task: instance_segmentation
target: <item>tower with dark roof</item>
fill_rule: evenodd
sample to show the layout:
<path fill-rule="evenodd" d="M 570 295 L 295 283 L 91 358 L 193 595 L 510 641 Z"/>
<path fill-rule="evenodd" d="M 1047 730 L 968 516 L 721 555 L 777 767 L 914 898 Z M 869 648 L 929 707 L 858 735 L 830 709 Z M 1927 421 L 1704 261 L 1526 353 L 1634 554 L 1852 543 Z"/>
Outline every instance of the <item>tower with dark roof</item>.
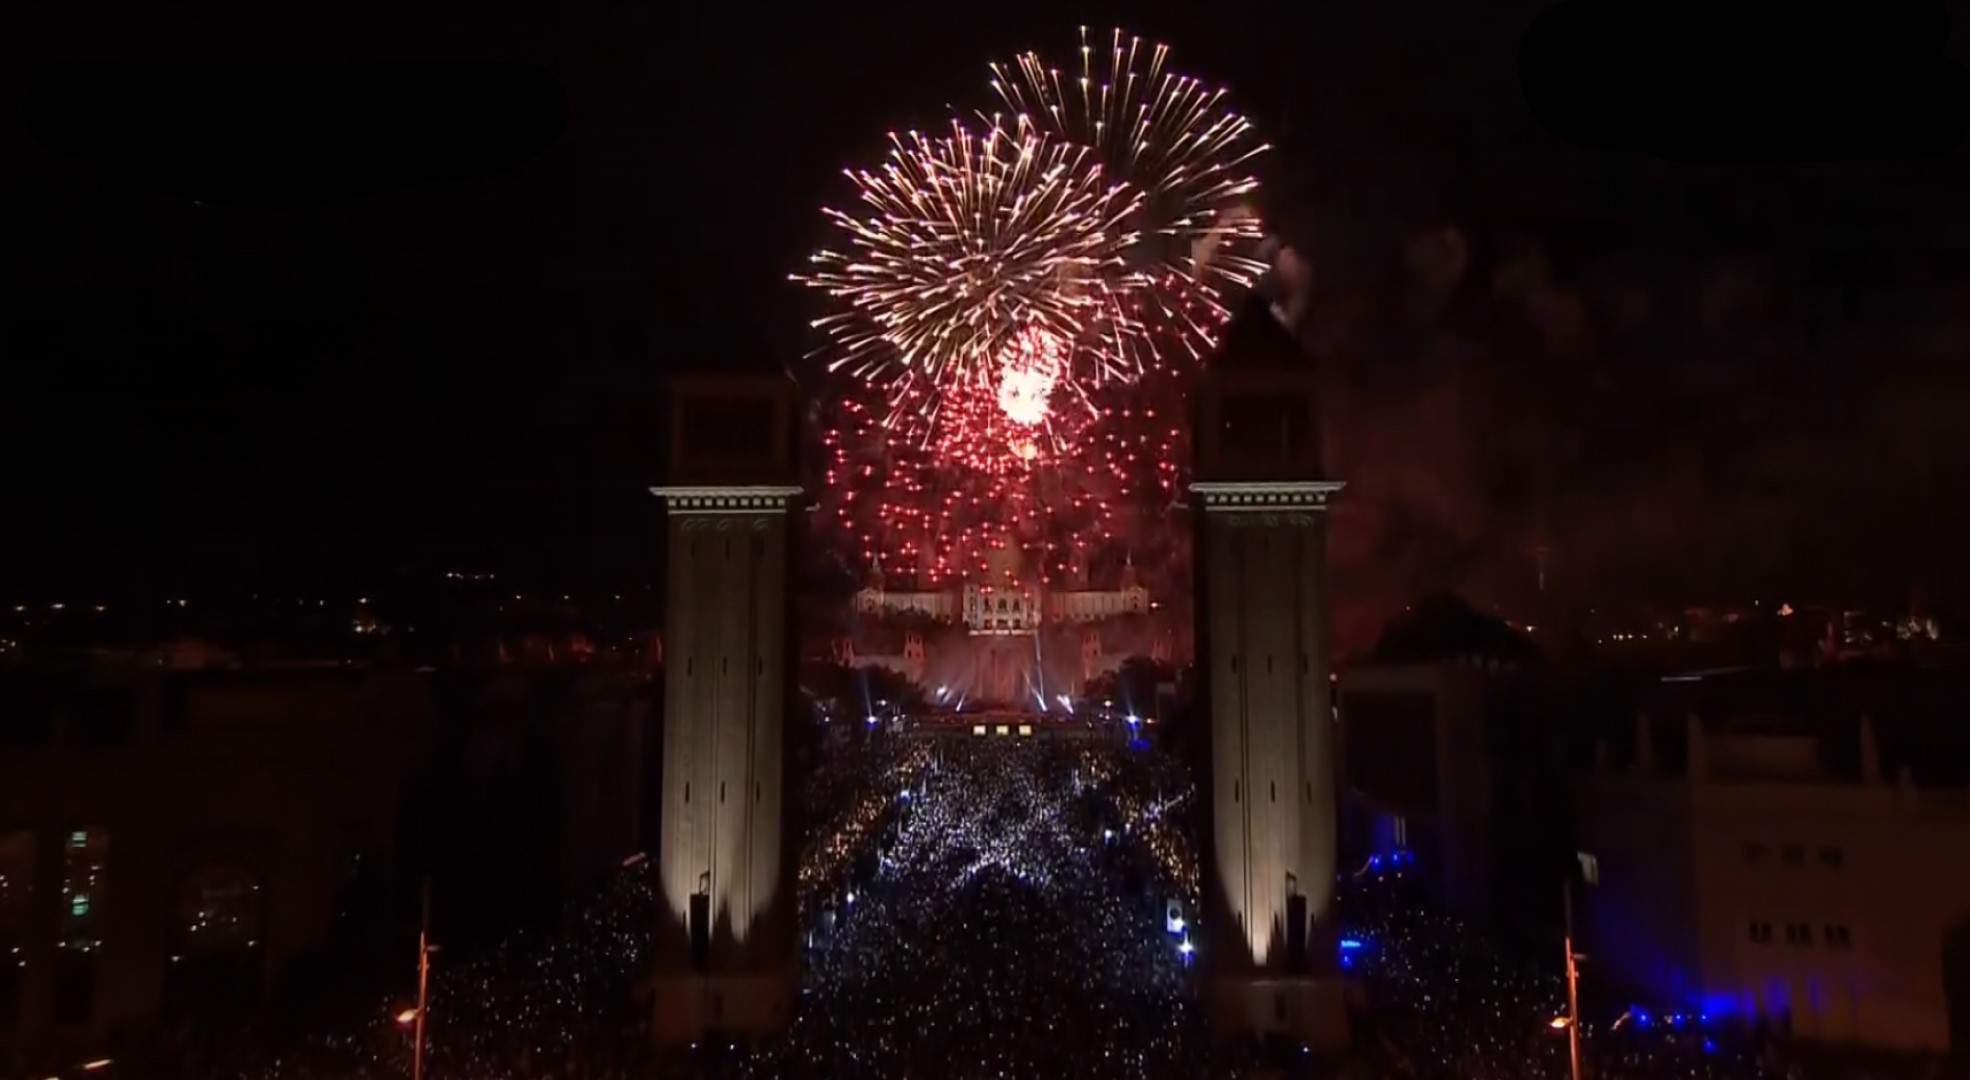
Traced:
<path fill-rule="evenodd" d="M 1198 644 L 1210 715 L 1212 824 L 1207 870 L 1209 1001 L 1215 1021 L 1226 1030 L 1281 1032 L 1322 1047 L 1344 1046 L 1349 1036 L 1330 934 L 1337 840 L 1332 727 L 1327 652 L 1326 507 L 1341 485 L 1324 477 L 1314 373 L 1288 321 L 1298 306 L 1256 299 L 1230 326 L 1197 394 L 1197 480 L 1190 486 L 1198 520 Z"/>
<path fill-rule="evenodd" d="M 793 483 L 794 387 L 785 378 L 739 375 L 680 379 L 673 388 L 667 485 L 652 490 L 665 502 L 668 552 L 660 835 L 655 849 L 663 913 L 656 928 L 653 1035 L 662 1044 L 693 1042 L 711 1030 L 764 1034 L 785 1025 L 791 1017 L 795 933 L 790 853 L 783 841 L 782 734 L 790 693 L 787 606 L 791 503 L 800 491 Z"/>

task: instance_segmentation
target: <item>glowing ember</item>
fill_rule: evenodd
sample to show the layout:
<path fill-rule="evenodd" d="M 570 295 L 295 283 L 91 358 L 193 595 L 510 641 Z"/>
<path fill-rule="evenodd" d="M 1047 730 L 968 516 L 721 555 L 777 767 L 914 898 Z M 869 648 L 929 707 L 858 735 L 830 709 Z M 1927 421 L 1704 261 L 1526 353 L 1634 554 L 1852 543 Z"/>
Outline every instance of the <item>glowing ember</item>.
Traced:
<path fill-rule="evenodd" d="M 960 579 L 1014 584 L 993 569 L 993 553 L 1016 547 L 1025 579 L 1044 584 L 1085 568 L 1125 542 L 1139 515 L 1159 513 L 1176 494 L 1189 437 L 1173 380 L 1102 392 L 1092 412 L 1077 407 L 1051 412 L 1041 425 L 1017 425 L 1001 408 L 995 393 L 967 392 L 953 400 L 965 419 L 926 445 L 898 442 L 880 425 L 879 406 L 849 396 L 830 403 L 823 437 L 822 518 L 856 563 L 889 576 L 890 588 L 936 588 Z"/>

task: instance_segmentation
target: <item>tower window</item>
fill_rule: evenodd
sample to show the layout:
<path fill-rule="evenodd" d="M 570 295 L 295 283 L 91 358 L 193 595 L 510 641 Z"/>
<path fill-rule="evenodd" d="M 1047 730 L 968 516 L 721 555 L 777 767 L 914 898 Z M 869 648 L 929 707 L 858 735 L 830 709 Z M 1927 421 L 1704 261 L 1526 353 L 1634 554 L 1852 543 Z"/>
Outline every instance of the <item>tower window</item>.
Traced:
<path fill-rule="evenodd" d="M 1762 944 L 1769 944 L 1772 939 L 1772 927 L 1769 922 L 1754 920 L 1748 924 L 1748 936 L 1753 943 Z"/>
<path fill-rule="evenodd" d="M 1801 946 L 1810 945 L 1812 941 L 1810 925 L 1801 923 L 1787 924 L 1786 931 L 1786 938 L 1787 944 Z"/>

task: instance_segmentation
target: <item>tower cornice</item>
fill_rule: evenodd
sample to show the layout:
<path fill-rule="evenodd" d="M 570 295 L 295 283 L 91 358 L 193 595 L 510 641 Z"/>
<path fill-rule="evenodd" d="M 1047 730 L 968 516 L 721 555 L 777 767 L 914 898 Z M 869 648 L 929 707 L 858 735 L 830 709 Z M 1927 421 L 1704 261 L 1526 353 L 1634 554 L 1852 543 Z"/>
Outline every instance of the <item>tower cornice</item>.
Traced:
<path fill-rule="evenodd" d="M 1340 481 L 1196 481 L 1189 485 L 1206 511 L 1232 513 L 1261 512 L 1323 511 L 1330 499 L 1346 485 Z"/>
<path fill-rule="evenodd" d="M 786 511 L 790 501 L 803 490 L 798 486 L 778 485 L 664 485 L 650 487 L 650 493 L 664 500 L 669 513 L 683 515 L 753 514 Z"/>

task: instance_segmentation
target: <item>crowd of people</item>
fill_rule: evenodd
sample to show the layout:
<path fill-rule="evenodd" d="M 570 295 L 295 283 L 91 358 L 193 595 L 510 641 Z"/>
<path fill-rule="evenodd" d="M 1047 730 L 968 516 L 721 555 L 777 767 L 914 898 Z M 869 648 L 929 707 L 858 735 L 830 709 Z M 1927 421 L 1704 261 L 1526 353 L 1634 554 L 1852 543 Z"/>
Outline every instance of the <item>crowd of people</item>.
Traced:
<path fill-rule="evenodd" d="M 1195 1076 L 1204 1067 L 1208 1046 L 1189 988 L 1188 953 L 1164 928 L 1165 903 L 1185 890 L 1134 837 L 1149 835 L 1148 811 L 1161 815 L 1178 790 L 1156 799 L 1153 761 L 1118 746 L 1047 741 L 936 742 L 921 770 L 870 777 L 889 810 L 871 834 L 873 860 L 852 860 L 832 879 L 803 878 L 810 918 L 800 1010 L 788 1034 L 731 1062 L 737 1075 L 807 1077 Z M 849 813 L 841 827 L 866 831 L 861 813 Z M 832 851 L 825 827 L 815 850 Z"/>
<path fill-rule="evenodd" d="M 895 736 L 845 747 L 801 793 L 814 821 L 797 872 L 802 928 L 798 1003 L 790 1029 L 763 1044 L 708 1039 L 684 1055 L 656 1057 L 647 1043 L 648 1005 L 635 992 L 647 969 L 658 903 L 648 862 L 632 859 L 606 888 L 573 909 L 556 932 L 521 935 L 506 947 L 470 960 L 446 958 L 432 980 L 429 1076 L 486 1078 L 566 1076 L 885 1077 L 1229 1077 L 1255 1075 L 1262 1056 L 1253 1044 L 1229 1045 L 1210 1031 L 1200 1011 L 1195 846 L 1195 790 L 1183 769 L 1154 750 L 1125 744 L 1035 740 L 921 740 Z M 1337 895 L 1341 973 L 1357 983 L 1356 1049 L 1343 1061 L 1284 1055 L 1288 1074 L 1474 1080 L 1560 1080 L 1568 1075 L 1564 990 L 1556 956 L 1519 954 L 1429 902 L 1413 859 L 1396 854 L 1343 874 Z M 1700 1017 L 1613 1010 L 1599 1002 L 1582 1024 L 1584 1066 L 1600 1080 L 1747 1080 L 1788 1075 L 1736 1033 Z M 396 1020 L 401 996 L 370 1009 L 365 1022 L 229 1072 L 242 1078 L 395 1077 L 407 1073 L 409 1034 Z M 1173 899 L 1186 920 L 1175 934 L 1166 916 Z"/>
<path fill-rule="evenodd" d="M 437 953 L 429 989 L 426 1076 L 493 1080 L 571 1076 L 600 1080 L 644 1074 L 648 1062 L 647 1015 L 637 1003 L 637 987 L 647 976 L 659 902 L 653 870 L 645 858 L 630 859 L 601 889 L 570 906 L 554 928 L 517 934 L 485 954 L 464 959 Z M 359 1020 L 334 1029 L 246 1049 L 237 1060 L 206 1074 L 255 1080 L 397 1080 L 410 1074 L 415 990 L 407 986 L 359 1008 Z"/>
<path fill-rule="evenodd" d="M 1366 991 L 1367 1007 L 1356 1020 L 1357 1056 L 1378 1075 L 1473 1080 L 1566 1080 L 1570 1074 L 1568 1032 L 1555 1021 L 1568 1015 L 1559 944 L 1547 955 L 1526 955 L 1503 948 L 1478 928 L 1432 904 L 1406 852 L 1375 858 L 1344 877 L 1338 896 L 1343 929 L 1341 965 Z M 1768 1075 L 1763 1063 L 1750 1054 L 1740 1036 L 1703 1017 L 1621 1010 L 1608 1017 L 1609 1005 L 1584 1010 L 1580 1032 L 1585 1074 L 1609 1080 L 1747 1080 Z"/>

